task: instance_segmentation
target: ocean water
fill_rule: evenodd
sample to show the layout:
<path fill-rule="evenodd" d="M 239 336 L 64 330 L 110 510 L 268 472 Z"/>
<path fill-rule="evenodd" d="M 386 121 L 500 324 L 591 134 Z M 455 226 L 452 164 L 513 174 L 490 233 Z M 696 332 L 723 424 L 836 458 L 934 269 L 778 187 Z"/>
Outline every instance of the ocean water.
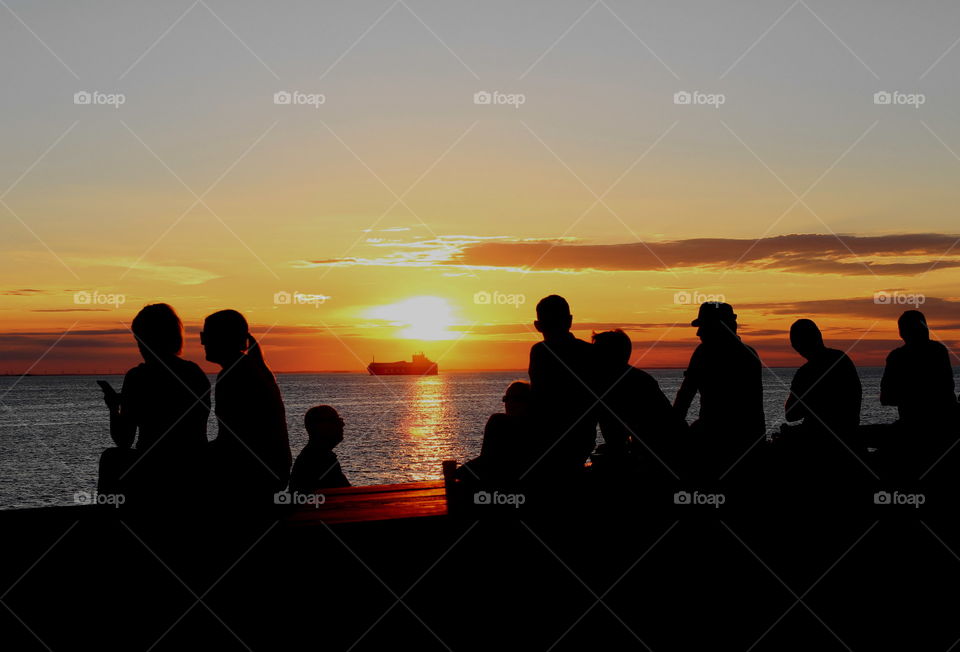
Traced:
<path fill-rule="evenodd" d="M 502 409 L 502 392 L 511 381 L 525 378 L 525 372 L 442 373 L 436 376 L 419 377 L 354 374 L 279 374 L 278 381 L 284 397 L 294 457 L 307 441 L 301 419 L 308 406 L 324 403 L 337 407 L 346 422 L 345 441 L 336 449 L 345 473 L 354 485 L 389 483 L 441 478 L 441 460 L 454 458 L 462 462 L 478 454 L 483 427 L 489 415 Z M 110 445 L 108 417 L 96 379 L 106 379 L 118 389 L 123 381 L 121 376 L 37 376 L 29 377 L 0 377 L 0 508 L 74 504 L 74 493 L 95 490 L 99 454 Z M 765 405 L 768 429 L 776 428 L 782 420 L 782 410 L 793 369 L 765 370 Z M 894 421 L 896 410 L 880 406 L 878 399 L 881 368 L 864 368 L 859 370 L 864 387 L 863 424 Z M 682 370 L 656 370 L 651 372 L 672 401 L 682 378 Z M 215 436 L 215 424 L 211 414 L 207 436 Z"/>

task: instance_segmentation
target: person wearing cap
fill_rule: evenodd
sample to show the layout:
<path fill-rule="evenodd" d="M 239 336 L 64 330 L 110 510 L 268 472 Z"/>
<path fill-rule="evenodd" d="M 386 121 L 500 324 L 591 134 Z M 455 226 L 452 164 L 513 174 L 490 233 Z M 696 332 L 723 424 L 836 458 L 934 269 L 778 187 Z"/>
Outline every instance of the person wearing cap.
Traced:
<path fill-rule="evenodd" d="M 730 304 L 719 302 L 705 302 L 700 306 L 698 316 L 692 323 L 701 341 L 692 355 L 674 402 L 674 408 L 681 418 L 685 418 L 695 396 L 700 395 L 700 412 L 690 429 L 697 443 L 702 445 L 706 464 L 719 470 L 719 465 L 725 465 L 722 472 L 760 438 L 765 435 L 765 420 L 763 406 L 762 366 L 758 355 L 754 349 L 743 343 L 737 333 L 736 315 Z"/>
<path fill-rule="evenodd" d="M 799 429 L 794 431 L 805 439 L 818 438 L 821 443 L 835 436 L 848 441 L 859 425 L 862 396 L 862 386 L 854 363 L 844 352 L 825 346 L 822 334 L 816 323 L 809 319 L 800 319 L 793 323 L 790 330 L 791 347 L 807 361 L 795 373 L 785 407 L 785 417 L 788 422 L 801 421 Z"/>

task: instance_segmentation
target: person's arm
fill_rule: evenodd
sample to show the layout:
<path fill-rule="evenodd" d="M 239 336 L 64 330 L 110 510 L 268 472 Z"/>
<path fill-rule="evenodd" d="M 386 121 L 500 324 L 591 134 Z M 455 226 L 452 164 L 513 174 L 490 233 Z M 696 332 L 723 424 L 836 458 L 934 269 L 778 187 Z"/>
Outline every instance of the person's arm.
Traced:
<path fill-rule="evenodd" d="M 895 406 L 899 405 L 900 399 L 899 382 L 900 383 L 899 373 L 896 362 L 896 351 L 892 351 L 887 357 L 884 371 L 880 385 L 880 399 L 881 405 L 888 406 Z"/>
<path fill-rule="evenodd" d="M 132 375 L 128 373 L 124 380 L 123 386 L 120 393 L 104 388 L 104 400 L 108 408 L 110 417 L 110 435 L 116 446 L 122 449 L 130 449 L 133 445 L 136 433 L 136 423 L 134 419 L 135 411 L 132 405 L 136 385 Z"/>
<path fill-rule="evenodd" d="M 806 393 L 808 385 L 803 380 L 803 370 L 799 369 L 795 374 L 790 389 L 789 394 L 785 403 L 785 421 L 792 422 L 801 420 L 808 416 L 808 411 L 802 401 L 802 396 Z"/>
<path fill-rule="evenodd" d="M 694 352 L 691 357 L 688 367 L 684 373 L 684 378 L 675 398 L 673 406 L 674 411 L 678 418 L 685 421 L 691 404 L 699 389 L 697 378 L 700 358 L 699 354 L 700 348 L 698 347 Z"/>

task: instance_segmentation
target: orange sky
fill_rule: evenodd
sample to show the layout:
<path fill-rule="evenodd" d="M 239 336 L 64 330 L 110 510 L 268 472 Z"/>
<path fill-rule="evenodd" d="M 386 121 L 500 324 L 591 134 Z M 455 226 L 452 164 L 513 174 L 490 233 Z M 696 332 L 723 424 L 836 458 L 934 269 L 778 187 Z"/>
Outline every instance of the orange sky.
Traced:
<path fill-rule="evenodd" d="M 703 2 L 659 8 L 554 5 L 539 12 L 524 3 L 482 3 L 455 11 L 441 7 L 304 6 L 276 15 L 268 7 L 183 10 L 160 5 L 103 19 L 78 6 L 68 12 L 14 3 L 21 20 L 0 25 L 0 76 L 7 90 L 0 132 L 0 373 L 124 370 L 138 361 L 127 325 L 144 303 L 172 303 L 189 327 L 186 356 L 200 361 L 196 330 L 205 315 L 228 306 L 245 312 L 276 370 L 362 370 L 370 360 L 402 359 L 422 349 L 444 369 L 524 369 L 536 300 L 553 292 L 569 298 L 581 338 L 594 329 L 624 327 L 635 342 L 637 363 L 649 367 L 684 366 L 696 342 L 689 322 L 699 299 L 724 297 L 739 313 L 742 335 L 772 367 L 799 363 L 785 336 L 795 317 L 814 318 L 829 342 L 864 364 L 878 364 L 897 342 L 895 319 L 914 305 L 927 312 L 935 335 L 954 348 L 960 326 L 960 229 L 958 49 L 951 48 L 960 8 L 944 5 L 935 20 L 905 6 L 862 5 L 875 19 L 865 24 L 859 10 L 825 6 L 816 18 L 804 6 L 739 9 Z M 77 92 L 122 93 L 123 104 L 76 103 Z M 276 103 L 276 92 L 323 95 L 323 103 Z M 722 94 L 723 104 L 678 103 L 677 95 Z M 876 94 L 923 94 L 924 103 L 878 102 Z M 476 100 L 478 95 L 523 96 L 523 103 Z"/>

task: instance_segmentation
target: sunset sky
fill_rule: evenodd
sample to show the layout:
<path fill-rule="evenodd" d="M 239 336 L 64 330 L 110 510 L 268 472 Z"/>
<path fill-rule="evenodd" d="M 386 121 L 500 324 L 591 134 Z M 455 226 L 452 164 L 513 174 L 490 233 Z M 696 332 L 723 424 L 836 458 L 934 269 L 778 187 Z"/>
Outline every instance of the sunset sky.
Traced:
<path fill-rule="evenodd" d="M 629 331 L 641 367 L 684 366 L 696 341 L 691 322 L 698 300 L 720 296 L 735 306 L 743 336 L 771 367 L 798 365 L 785 333 L 798 316 L 816 319 L 830 345 L 850 351 L 858 364 L 879 364 L 897 341 L 895 318 L 916 304 L 927 314 L 936 337 L 955 349 L 960 340 L 960 4 L 943 2 L 707 1 L 443 2 L 426 0 L 255 3 L 218 0 L 84 3 L 5 0 L 0 5 L 0 79 L 3 89 L 0 170 L 0 373 L 125 370 L 139 360 L 128 326 L 140 306 L 161 301 L 174 305 L 188 328 L 187 358 L 202 360 L 197 333 L 203 316 L 229 306 L 245 313 L 274 370 L 362 370 L 369 361 L 402 359 L 421 349 L 444 369 L 525 369 L 537 299 L 556 292 L 570 299 L 579 336 L 615 326 Z M 292 93 L 292 103 L 275 103 L 275 93 Z"/>

